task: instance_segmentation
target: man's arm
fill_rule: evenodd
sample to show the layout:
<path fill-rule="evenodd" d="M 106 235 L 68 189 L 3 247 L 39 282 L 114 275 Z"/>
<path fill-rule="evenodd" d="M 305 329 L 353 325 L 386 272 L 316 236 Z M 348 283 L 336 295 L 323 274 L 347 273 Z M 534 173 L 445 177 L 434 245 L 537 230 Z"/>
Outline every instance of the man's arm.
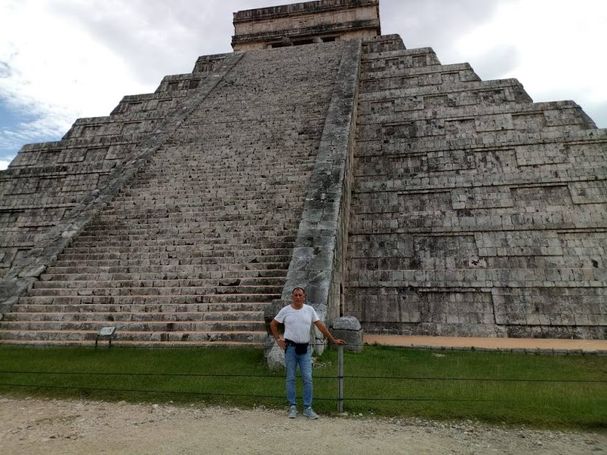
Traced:
<path fill-rule="evenodd" d="M 332 343 L 338 345 L 344 345 L 346 344 L 344 340 L 340 339 L 335 339 L 323 323 L 319 320 L 319 321 L 314 322 L 315 325 L 319 330 L 325 337 L 327 339 Z"/>
<path fill-rule="evenodd" d="M 278 345 L 282 350 L 285 350 L 286 346 L 285 340 L 284 339 L 280 334 L 278 328 L 278 326 L 279 322 L 275 319 L 273 319 L 270 324 L 270 327 L 272 334 Z"/>

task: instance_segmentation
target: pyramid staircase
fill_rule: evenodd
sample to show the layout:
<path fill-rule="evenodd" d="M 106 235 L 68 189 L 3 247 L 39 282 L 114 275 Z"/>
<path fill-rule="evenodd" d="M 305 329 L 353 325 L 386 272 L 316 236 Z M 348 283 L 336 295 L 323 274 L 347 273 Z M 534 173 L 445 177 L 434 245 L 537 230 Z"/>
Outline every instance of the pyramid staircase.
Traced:
<path fill-rule="evenodd" d="M 468 64 L 442 65 L 431 48 L 406 49 L 397 35 L 364 41 L 359 88 L 353 177 L 343 173 L 319 152 L 340 150 L 330 119 L 354 112 L 331 97 L 344 90 L 337 73 L 345 68 L 346 44 L 338 42 L 202 57 L 191 74 L 166 77 L 155 94 L 126 97 L 109 117 L 79 120 L 61 142 L 26 146 L 0 180 L 0 277 L 9 275 L 10 269 L 90 200 L 109 187 L 119 188 L 58 257 L 0 322 L 0 343 L 79 344 L 92 341 L 101 326 L 116 325 L 121 343 L 143 345 L 260 345 L 265 338 L 263 311 L 303 276 L 329 282 L 331 302 L 341 301 L 343 313 L 360 318 L 366 331 L 410 334 L 605 338 L 607 325 L 607 260 L 607 130 L 599 130 L 574 102 L 533 103 L 518 80 L 481 81 Z M 352 199 L 329 188 L 339 174 Z M 341 254 L 347 238 L 346 279 L 341 282 Z M 332 217 L 338 201 L 350 220 Z M 313 269 L 327 263 L 336 270 Z M 341 124 L 344 145 L 350 138 Z M 309 270 L 289 270 L 294 263 Z"/>
<path fill-rule="evenodd" d="M 263 317 L 264 306 L 281 295 L 304 202 L 305 191 L 315 160 L 340 60 L 343 45 L 338 43 L 245 53 L 181 124 L 174 125 L 169 137 L 112 201 L 102 209 L 4 318 L 0 325 L 0 343 L 53 344 L 80 344 L 94 340 L 96 332 L 103 326 L 115 326 L 121 345 L 262 345 L 266 335 Z M 145 115 L 145 105 L 155 96 L 143 95 L 123 100 L 110 119 L 78 121 L 64 140 L 85 134 L 111 134 L 111 126 L 122 113 Z M 190 75 L 166 77 L 158 91 L 196 91 L 197 86 Z"/>

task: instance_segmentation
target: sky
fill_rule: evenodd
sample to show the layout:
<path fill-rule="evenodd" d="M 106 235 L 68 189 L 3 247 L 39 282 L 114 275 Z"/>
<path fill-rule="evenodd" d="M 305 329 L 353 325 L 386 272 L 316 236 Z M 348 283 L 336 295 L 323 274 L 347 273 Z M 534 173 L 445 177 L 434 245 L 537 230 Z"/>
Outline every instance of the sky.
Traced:
<path fill-rule="evenodd" d="M 191 72 L 198 56 L 231 51 L 232 11 L 297 2 L 285 0 L 0 0 L 0 170 L 5 169 L 23 144 L 59 140 L 77 118 L 108 115 L 123 96 L 153 92 L 165 75 Z M 469 62 L 483 80 L 517 77 L 535 101 L 575 100 L 602 128 L 607 128 L 607 62 L 604 45 L 607 41 L 607 0 L 380 0 L 383 34 L 400 34 L 407 48 L 432 47 L 443 64 Z"/>

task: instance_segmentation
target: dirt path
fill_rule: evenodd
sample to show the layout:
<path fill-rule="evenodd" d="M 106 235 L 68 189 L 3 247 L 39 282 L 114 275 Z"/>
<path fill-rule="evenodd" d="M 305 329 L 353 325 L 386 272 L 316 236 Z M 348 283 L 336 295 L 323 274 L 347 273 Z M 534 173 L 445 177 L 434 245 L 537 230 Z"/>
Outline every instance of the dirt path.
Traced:
<path fill-rule="evenodd" d="M 588 340 L 554 339 L 509 338 L 453 337 L 415 336 L 381 335 L 368 334 L 364 336 L 365 343 L 370 344 L 423 348 L 468 349 L 474 349 L 510 351 L 558 353 L 594 353 L 607 355 L 607 340 Z"/>
<path fill-rule="evenodd" d="M 264 409 L 246 410 L 224 408 L 178 407 L 166 405 L 135 405 L 124 403 L 0 398 L 0 450 L 3 455 L 18 454 L 233 454 L 295 453 L 300 454 L 490 454 L 548 454 L 552 455 L 607 454 L 607 433 L 546 431 L 493 427 L 471 422 L 451 423 L 431 422 L 413 419 L 391 420 L 372 419 L 356 416 L 344 418 L 324 417 L 315 422 L 302 419 L 288 420 L 282 412 Z"/>

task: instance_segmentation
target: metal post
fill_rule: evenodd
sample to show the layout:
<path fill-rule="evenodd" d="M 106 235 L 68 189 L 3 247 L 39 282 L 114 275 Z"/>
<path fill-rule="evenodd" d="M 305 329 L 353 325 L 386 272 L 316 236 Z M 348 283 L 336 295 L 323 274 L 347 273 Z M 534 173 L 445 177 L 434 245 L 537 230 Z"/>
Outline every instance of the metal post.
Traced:
<path fill-rule="evenodd" d="M 344 409 L 344 347 L 340 345 L 336 348 L 338 348 L 338 412 L 343 415 Z"/>

